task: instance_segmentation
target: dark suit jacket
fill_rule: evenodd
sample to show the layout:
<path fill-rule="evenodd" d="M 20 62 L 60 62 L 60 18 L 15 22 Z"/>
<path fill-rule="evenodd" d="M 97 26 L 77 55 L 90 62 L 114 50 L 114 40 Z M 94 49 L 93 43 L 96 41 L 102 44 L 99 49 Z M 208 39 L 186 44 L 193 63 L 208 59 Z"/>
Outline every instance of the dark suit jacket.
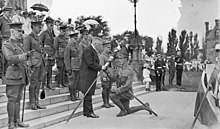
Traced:
<path fill-rule="evenodd" d="M 89 88 L 93 81 L 96 79 L 98 71 L 100 71 L 102 67 L 99 63 L 100 63 L 99 60 L 98 56 L 94 48 L 91 45 L 86 48 L 85 49 L 82 55 L 80 69 L 80 84 L 79 89 L 84 95 Z M 96 87 L 96 83 L 94 83 L 94 84 L 90 90 L 88 94 L 89 95 L 94 95 Z"/>

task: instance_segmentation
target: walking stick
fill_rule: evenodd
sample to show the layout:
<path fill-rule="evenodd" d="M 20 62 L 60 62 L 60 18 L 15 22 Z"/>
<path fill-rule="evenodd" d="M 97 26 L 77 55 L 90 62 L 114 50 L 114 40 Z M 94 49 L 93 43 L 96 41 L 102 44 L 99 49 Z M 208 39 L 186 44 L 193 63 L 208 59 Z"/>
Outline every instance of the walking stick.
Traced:
<path fill-rule="evenodd" d="M 26 85 L 24 88 L 23 98 L 23 102 L 22 115 L 22 123 L 24 120 L 24 114 L 25 102 L 26 89 Z"/>
<path fill-rule="evenodd" d="M 211 89 L 210 85 L 208 88 L 207 85 L 207 75 L 205 72 L 205 77 L 203 78 L 206 78 L 205 84 L 207 88 L 207 89 L 204 96 L 203 97 L 198 109 L 196 113 L 195 118 L 192 124 L 191 129 L 193 129 L 195 125 L 197 119 L 201 110 L 201 108 L 208 93 Z"/>
<path fill-rule="evenodd" d="M 79 103 L 73 111 L 67 120 L 66 124 L 67 124 L 74 114 L 82 102 L 82 100 L 83 102 L 85 98 L 88 93 L 92 87 L 95 82 L 96 82 L 98 78 L 103 72 L 104 71 L 101 71 L 93 82 L 90 86 L 89 89 L 88 89 Z"/>
<path fill-rule="evenodd" d="M 152 113 L 156 116 L 158 116 L 157 113 L 154 112 L 149 106 L 144 104 L 143 102 L 130 92 L 131 95 L 139 102 L 145 107 L 147 111 L 149 111 L 150 114 L 152 114 Z"/>

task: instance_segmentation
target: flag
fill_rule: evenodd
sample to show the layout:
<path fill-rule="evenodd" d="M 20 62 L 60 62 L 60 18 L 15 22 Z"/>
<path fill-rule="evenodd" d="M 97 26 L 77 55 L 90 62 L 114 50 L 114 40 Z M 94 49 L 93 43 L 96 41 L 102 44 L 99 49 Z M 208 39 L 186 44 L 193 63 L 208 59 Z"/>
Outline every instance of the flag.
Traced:
<path fill-rule="evenodd" d="M 220 129 L 220 108 L 219 110 L 216 106 L 213 95 L 210 93 L 213 91 L 209 91 L 205 98 L 205 99 L 202 104 L 198 118 L 199 122 L 200 120 L 201 124 L 203 124 L 207 126 L 212 129 Z M 202 75 L 200 84 L 197 91 L 197 95 L 196 99 L 194 113 L 194 117 L 197 114 L 199 106 L 200 106 L 202 99 L 204 96 L 207 90 L 208 82 L 207 72 L 203 72 L 203 75 Z"/>

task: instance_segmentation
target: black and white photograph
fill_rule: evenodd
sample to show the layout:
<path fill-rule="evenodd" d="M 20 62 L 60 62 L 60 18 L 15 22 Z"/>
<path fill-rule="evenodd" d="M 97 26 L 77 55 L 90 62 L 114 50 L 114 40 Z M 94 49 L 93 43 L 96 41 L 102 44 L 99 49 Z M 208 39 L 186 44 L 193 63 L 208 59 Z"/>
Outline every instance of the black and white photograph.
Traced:
<path fill-rule="evenodd" d="M 0 0 L 0 129 L 128 129 L 220 129 L 220 28 L 219 24 L 220 16 L 220 0 L 215 0 Z"/>

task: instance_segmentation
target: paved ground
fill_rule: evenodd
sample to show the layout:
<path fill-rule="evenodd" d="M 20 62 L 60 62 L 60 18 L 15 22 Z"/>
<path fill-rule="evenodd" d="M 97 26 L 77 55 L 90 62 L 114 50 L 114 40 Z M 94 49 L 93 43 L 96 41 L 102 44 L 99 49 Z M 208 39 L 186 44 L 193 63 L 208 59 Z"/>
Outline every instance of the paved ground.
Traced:
<path fill-rule="evenodd" d="M 156 92 L 142 95 L 142 96 L 137 97 L 144 102 L 150 102 L 152 109 L 160 116 L 156 117 L 152 116 L 146 111 L 142 111 L 123 117 L 117 118 L 116 115 L 120 110 L 116 107 L 108 109 L 101 109 L 94 112 L 100 116 L 100 118 L 96 119 L 89 118 L 82 116 L 75 118 L 71 119 L 67 125 L 63 122 L 45 129 L 73 129 L 71 128 L 80 129 L 147 129 L 189 129 L 191 125 L 194 118 L 193 115 L 196 93 L 194 92 L 180 92 L 164 91 L 162 92 Z M 201 125 L 198 120 L 194 129 L 207 129 L 205 126 Z M 131 106 L 139 105 L 139 103 L 135 100 L 131 100 Z"/>

